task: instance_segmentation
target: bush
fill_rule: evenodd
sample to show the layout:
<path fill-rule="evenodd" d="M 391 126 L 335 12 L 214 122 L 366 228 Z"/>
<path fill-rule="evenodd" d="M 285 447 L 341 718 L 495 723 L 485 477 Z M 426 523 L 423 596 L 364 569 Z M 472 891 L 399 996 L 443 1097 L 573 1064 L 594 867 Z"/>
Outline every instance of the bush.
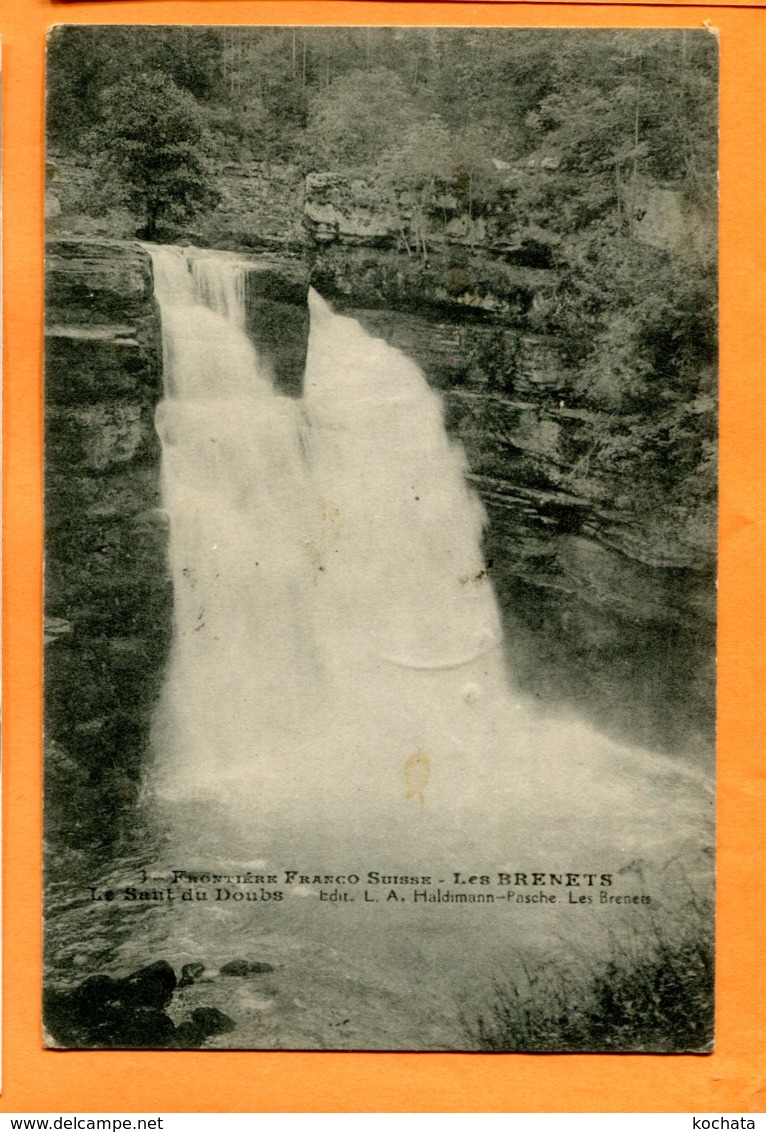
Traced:
<path fill-rule="evenodd" d="M 711 918 L 700 909 L 676 934 L 654 923 L 650 933 L 622 942 L 613 939 L 609 956 L 588 971 L 562 970 L 551 962 L 520 963 L 524 978 L 496 986 L 493 1001 L 487 1011 L 465 1027 L 478 1049 L 488 1052 L 619 1052 L 703 1052 L 712 1048 L 714 1012 L 714 968 Z"/>

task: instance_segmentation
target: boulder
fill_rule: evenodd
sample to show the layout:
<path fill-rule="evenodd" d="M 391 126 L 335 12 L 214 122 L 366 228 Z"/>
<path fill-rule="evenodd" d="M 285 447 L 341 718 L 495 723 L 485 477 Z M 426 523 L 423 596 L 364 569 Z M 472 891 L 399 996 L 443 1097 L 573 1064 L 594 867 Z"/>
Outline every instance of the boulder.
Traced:
<path fill-rule="evenodd" d="M 198 980 L 205 970 L 205 965 L 201 963 L 190 963 L 183 966 L 181 972 L 181 977 L 178 983 L 178 988 L 180 989 L 186 986 L 194 984 Z"/>
<path fill-rule="evenodd" d="M 214 1007 L 202 1007 L 194 1010 L 189 1018 L 184 1020 L 176 1029 L 173 1041 L 174 1048 L 182 1049 L 187 1048 L 198 1048 L 207 1038 L 236 1030 L 236 1024 L 228 1015 Z"/>
<path fill-rule="evenodd" d="M 171 1000 L 176 981 L 172 968 L 165 961 L 159 961 L 122 979 L 101 975 L 92 976 L 71 991 L 46 991 L 43 1007 L 44 1022 L 55 1041 L 63 1046 L 81 1048 L 165 1048 L 172 1042 L 176 1028 L 164 1009 Z"/>
<path fill-rule="evenodd" d="M 221 976 L 243 977 L 255 974 L 268 973 L 274 971 L 274 967 L 268 963 L 239 959 L 235 959 L 223 965 L 220 969 Z"/>
<path fill-rule="evenodd" d="M 44 1025 L 55 1042 L 65 1048 L 166 1049 L 197 1048 L 210 1036 L 235 1030 L 235 1022 L 215 1007 L 198 1007 L 177 1028 L 166 1011 L 177 985 L 175 973 L 166 961 L 158 961 L 123 978 L 100 975 L 91 976 L 71 990 L 45 990 L 43 1006 Z M 201 964 L 189 964 L 184 969 L 187 973 L 191 967 L 203 969 Z"/>

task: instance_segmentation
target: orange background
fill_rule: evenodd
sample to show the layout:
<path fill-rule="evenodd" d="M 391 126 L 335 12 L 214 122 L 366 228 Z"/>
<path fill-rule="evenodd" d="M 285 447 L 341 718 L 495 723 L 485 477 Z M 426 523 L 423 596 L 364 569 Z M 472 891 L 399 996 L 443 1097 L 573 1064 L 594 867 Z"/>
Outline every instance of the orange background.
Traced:
<path fill-rule="evenodd" d="M 46 0 L 0 0 L 3 64 L 4 448 L 4 924 L 3 1091 L 0 1112 L 367 1111 L 677 1111 L 758 1112 L 766 1109 L 766 920 L 764 787 L 766 776 L 760 746 L 766 702 L 763 665 L 766 607 L 762 594 L 766 543 L 766 319 L 762 316 L 766 291 L 766 13 L 750 7 L 395 3 L 198 0 L 54 4 Z M 717 1050 L 713 1056 L 401 1054 L 242 1052 L 59 1052 L 42 1050 L 40 1034 L 40 883 L 41 445 L 44 35 L 53 22 L 144 23 L 368 23 L 603 26 L 699 26 L 705 19 L 721 31 L 722 454 L 720 594 L 720 754 Z"/>

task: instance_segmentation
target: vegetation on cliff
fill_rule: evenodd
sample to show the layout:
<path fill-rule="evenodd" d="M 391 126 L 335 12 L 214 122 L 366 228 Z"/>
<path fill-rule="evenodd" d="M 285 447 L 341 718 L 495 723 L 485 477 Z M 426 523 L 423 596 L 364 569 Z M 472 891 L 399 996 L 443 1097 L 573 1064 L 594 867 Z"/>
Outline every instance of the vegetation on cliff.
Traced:
<path fill-rule="evenodd" d="M 101 150 L 97 168 L 104 174 L 102 183 L 114 201 L 125 203 L 135 215 L 143 219 L 143 233 L 149 241 L 155 239 L 160 226 L 191 219 L 206 206 L 214 205 L 217 199 L 209 159 L 209 140 L 200 106 L 189 92 L 181 89 L 165 74 L 155 71 L 123 79 L 103 93 L 100 128 L 96 131 Z"/>
<path fill-rule="evenodd" d="M 714 1040 L 714 951 L 709 928 L 713 913 L 707 901 L 683 909 L 676 924 L 652 916 L 648 930 L 636 930 L 624 941 L 613 937 L 610 955 L 601 961 L 582 959 L 563 971 L 560 963 L 537 960 L 515 964 L 521 968 L 516 979 L 497 984 L 490 1006 L 475 1019 L 467 1020 L 467 1033 L 479 1049 L 486 1052 L 632 1052 L 709 1052 Z"/>
<path fill-rule="evenodd" d="M 716 45 L 705 32 L 643 31 L 351 28 L 145 28 L 70 26 L 54 31 L 49 47 L 48 125 L 51 142 L 66 150 L 88 150 L 103 113 L 102 93 L 119 82 L 156 71 L 199 102 L 223 160 L 289 160 L 311 170 L 361 166 L 368 168 L 406 139 L 411 128 L 437 122 L 446 132 L 455 170 L 462 160 L 478 166 L 483 155 L 487 180 L 499 186 L 497 161 L 512 161 L 545 148 L 567 149 L 569 158 L 556 184 L 580 174 L 607 174 L 608 186 L 599 175 L 599 197 L 613 205 L 620 184 L 636 189 L 640 175 L 684 181 L 709 195 L 715 166 Z M 561 199 L 558 206 L 574 216 L 584 204 L 579 190 L 572 200 Z M 479 195 L 491 199 L 493 186 L 489 182 Z M 591 192 L 586 207 L 598 207 Z"/>

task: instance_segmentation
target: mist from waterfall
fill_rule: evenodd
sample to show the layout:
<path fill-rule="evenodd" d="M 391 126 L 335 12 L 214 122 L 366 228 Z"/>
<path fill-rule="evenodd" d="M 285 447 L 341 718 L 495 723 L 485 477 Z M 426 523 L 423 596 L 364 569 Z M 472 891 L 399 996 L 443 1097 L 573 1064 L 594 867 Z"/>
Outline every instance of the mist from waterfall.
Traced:
<path fill-rule="evenodd" d="M 264 826 L 289 821 L 294 829 L 331 823 L 357 832 L 383 816 L 457 807 L 469 796 L 484 754 L 502 740 L 505 682 L 499 615 L 480 551 L 484 509 L 465 483 L 463 452 L 445 435 L 441 402 L 414 363 L 309 292 L 311 324 L 303 398 L 293 399 L 278 393 L 245 332 L 245 262 L 231 254 L 169 247 L 150 247 L 163 329 L 165 396 L 155 415 L 162 446 L 162 494 L 169 521 L 169 557 L 174 593 L 174 644 L 154 729 L 155 789 L 166 796 L 248 797 Z"/>

